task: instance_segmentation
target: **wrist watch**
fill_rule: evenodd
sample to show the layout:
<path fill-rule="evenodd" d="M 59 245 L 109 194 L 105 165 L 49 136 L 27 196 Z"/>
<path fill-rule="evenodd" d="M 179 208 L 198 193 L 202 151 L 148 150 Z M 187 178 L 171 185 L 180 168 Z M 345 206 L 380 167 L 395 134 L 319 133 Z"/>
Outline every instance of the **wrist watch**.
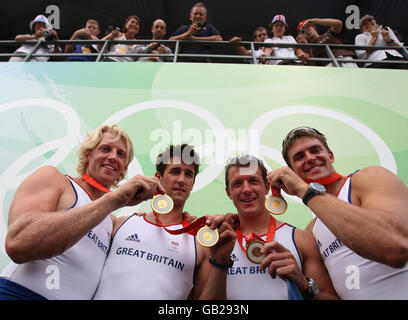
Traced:
<path fill-rule="evenodd" d="M 326 191 L 325 187 L 322 185 L 316 182 L 313 182 L 308 185 L 308 188 L 305 194 L 304 195 L 302 201 L 306 206 L 310 199 L 316 195 L 321 195 L 325 193 Z"/>
<path fill-rule="evenodd" d="M 313 278 L 306 278 L 308 282 L 308 287 L 307 291 L 303 294 L 303 296 L 306 300 L 315 298 L 319 293 L 319 291 L 317 283 Z"/>

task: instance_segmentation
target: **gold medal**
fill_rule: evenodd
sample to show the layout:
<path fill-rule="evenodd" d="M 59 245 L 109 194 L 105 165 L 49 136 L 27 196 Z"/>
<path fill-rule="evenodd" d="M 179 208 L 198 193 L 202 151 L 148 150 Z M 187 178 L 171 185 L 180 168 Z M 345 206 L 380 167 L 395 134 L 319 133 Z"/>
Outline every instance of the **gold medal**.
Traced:
<path fill-rule="evenodd" d="M 196 235 L 198 243 L 201 245 L 205 247 L 211 247 L 215 245 L 218 241 L 219 240 L 219 236 L 218 229 L 214 230 L 207 226 L 204 226 L 198 230 Z"/>
<path fill-rule="evenodd" d="M 287 203 L 285 199 L 279 196 L 271 195 L 266 199 L 265 204 L 266 209 L 272 214 L 274 214 L 278 215 L 284 213 L 287 209 Z"/>
<path fill-rule="evenodd" d="M 174 206 L 173 200 L 167 195 L 159 194 L 154 196 L 151 202 L 151 204 L 152 210 L 159 214 L 166 214 L 172 211 L 173 209 L 173 204 Z"/>
<path fill-rule="evenodd" d="M 266 256 L 266 254 L 265 253 L 261 253 L 261 250 L 264 245 L 264 243 L 258 240 L 252 240 L 246 244 L 246 253 L 247 257 L 252 263 L 256 264 L 260 264 Z"/>

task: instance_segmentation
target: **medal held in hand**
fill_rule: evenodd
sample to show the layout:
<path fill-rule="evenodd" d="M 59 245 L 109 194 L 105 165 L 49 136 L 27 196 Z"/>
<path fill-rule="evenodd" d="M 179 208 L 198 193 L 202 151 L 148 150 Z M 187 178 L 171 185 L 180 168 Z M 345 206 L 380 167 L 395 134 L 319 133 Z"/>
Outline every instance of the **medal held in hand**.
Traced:
<path fill-rule="evenodd" d="M 172 199 L 167 195 L 160 194 L 156 194 L 153 198 L 151 202 L 151 206 L 153 211 L 159 214 L 166 214 L 172 211 L 173 209 L 174 204 Z"/>
<path fill-rule="evenodd" d="M 266 256 L 266 254 L 265 253 L 261 253 L 261 250 L 264 245 L 264 241 L 261 239 L 257 239 L 257 237 L 253 234 L 250 235 L 252 236 L 248 237 L 247 236 L 246 249 L 246 253 L 247 257 L 252 263 L 256 264 L 260 264 Z"/>
<path fill-rule="evenodd" d="M 198 243 L 201 245 L 205 247 L 211 247 L 215 245 L 218 242 L 219 238 L 219 233 L 217 229 L 214 230 L 207 226 L 204 226 L 198 230 L 196 235 Z"/>
<path fill-rule="evenodd" d="M 265 206 L 268 211 L 272 214 L 279 215 L 284 213 L 287 209 L 287 204 L 286 200 L 282 197 L 279 190 L 273 187 L 271 187 L 272 193 L 272 195 L 267 198 L 265 202 Z"/>

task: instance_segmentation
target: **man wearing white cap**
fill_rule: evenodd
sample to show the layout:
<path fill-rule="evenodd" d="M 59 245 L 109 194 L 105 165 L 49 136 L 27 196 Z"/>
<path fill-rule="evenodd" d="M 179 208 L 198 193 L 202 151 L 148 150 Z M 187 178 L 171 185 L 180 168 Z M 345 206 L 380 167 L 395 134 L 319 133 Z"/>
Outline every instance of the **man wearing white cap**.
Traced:
<path fill-rule="evenodd" d="M 30 29 L 32 34 L 17 35 L 15 39 L 16 42 L 23 42 L 31 40 L 58 40 L 58 35 L 56 31 L 52 29 L 52 26 L 44 15 L 37 15 L 34 20 L 30 22 Z M 24 44 L 13 53 L 18 53 L 23 56 L 17 56 L 9 58 L 9 62 L 23 62 L 25 58 L 33 49 L 35 45 L 28 44 Z M 57 53 L 61 51 L 58 45 L 43 45 L 34 53 L 39 54 L 47 54 L 52 52 Z M 32 57 L 29 61 L 45 62 L 49 60 L 49 57 Z"/>
<path fill-rule="evenodd" d="M 365 15 L 360 20 L 360 34 L 355 37 L 355 45 L 362 46 L 390 46 L 399 47 L 404 45 L 398 39 L 392 30 L 388 27 L 378 25 L 374 17 L 370 15 Z M 357 58 L 366 59 L 371 61 L 398 60 L 404 60 L 403 56 L 396 50 L 392 49 L 385 50 L 356 50 Z M 408 65 L 394 64 L 370 63 L 366 63 L 363 67 L 374 68 L 408 68 Z"/>
<path fill-rule="evenodd" d="M 273 35 L 273 38 L 266 39 L 264 43 L 274 43 L 297 44 L 296 40 L 290 35 L 285 35 L 288 26 L 284 15 L 275 15 L 269 27 Z M 304 52 L 301 48 L 270 47 L 266 47 L 264 51 L 266 56 L 272 56 L 286 58 L 300 58 L 305 62 L 310 56 Z M 267 64 L 299 64 L 294 60 L 267 60 Z"/>

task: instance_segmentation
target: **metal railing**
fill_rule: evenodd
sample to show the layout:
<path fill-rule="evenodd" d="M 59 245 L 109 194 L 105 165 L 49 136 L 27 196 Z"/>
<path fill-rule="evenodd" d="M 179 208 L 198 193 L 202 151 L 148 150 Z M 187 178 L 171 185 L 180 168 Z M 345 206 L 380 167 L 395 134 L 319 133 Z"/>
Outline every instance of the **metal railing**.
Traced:
<path fill-rule="evenodd" d="M 19 53 L 0 53 L 0 58 L 20 57 L 24 57 L 24 62 L 29 62 L 32 58 L 39 57 L 48 57 L 56 60 L 71 57 L 96 57 L 95 62 L 104 61 L 104 58 L 111 57 L 130 57 L 134 58 L 147 57 L 171 58 L 174 63 L 179 62 L 179 58 L 192 58 L 227 59 L 247 62 L 250 60 L 254 63 L 258 63 L 258 59 L 255 54 L 256 48 L 263 47 L 294 48 L 300 48 L 305 49 L 312 48 L 323 48 L 329 58 L 310 58 L 307 62 L 312 62 L 332 64 L 335 67 L 341 67 L 341 62 L 354 63 L 361 63 L 396 64 L 408 65 L 408 47 L 404 46 L 359 46 L 347 44 L 336 44 L 300 43 L 296 44 L 282 43 L 266 43 L 260 42 L 242 41 L 239 45 L 250 48 L 251 52 L 251 56 L 246 55 L 228 54 L 184 54 L 178 53 L 180 45 L 189 44 L 209 46 L 229 46 L 230 49 L 235 46 L 228 41 L 201 41 L 179 40 L 76 40 L 64 40 L 44 41 L 44 40 L 20 42 L 5 40 L 0 41 L 0 48 L 7 46 L 17 47 L 23 45 L 29 45 L 33 48 L 29 53 L 25 54 Z M 347 49 L 355 52 L 355 50 L 397 50 L 406 59 L 399 61 L 375 61 L 364 59 L 345 59 L 341 57 L 336 58 L 332 51 L 336 49 Z M 127 53 L 119 54 L 106 52 L 109 47 L 116 44 L 139 45 L 146 45 L 154 41 L 173 48 L 174 53 L 170 54 L 144 53 Z M 41 46 L 55 45 L 62 46 L 75 44 L 86 45 L 98 45 L 100 49 L 98 53 L 37 53 Z M 266 60 L 285 60 L 302 62 L 299 58 L 270 56 L 262 58 Z"/>

